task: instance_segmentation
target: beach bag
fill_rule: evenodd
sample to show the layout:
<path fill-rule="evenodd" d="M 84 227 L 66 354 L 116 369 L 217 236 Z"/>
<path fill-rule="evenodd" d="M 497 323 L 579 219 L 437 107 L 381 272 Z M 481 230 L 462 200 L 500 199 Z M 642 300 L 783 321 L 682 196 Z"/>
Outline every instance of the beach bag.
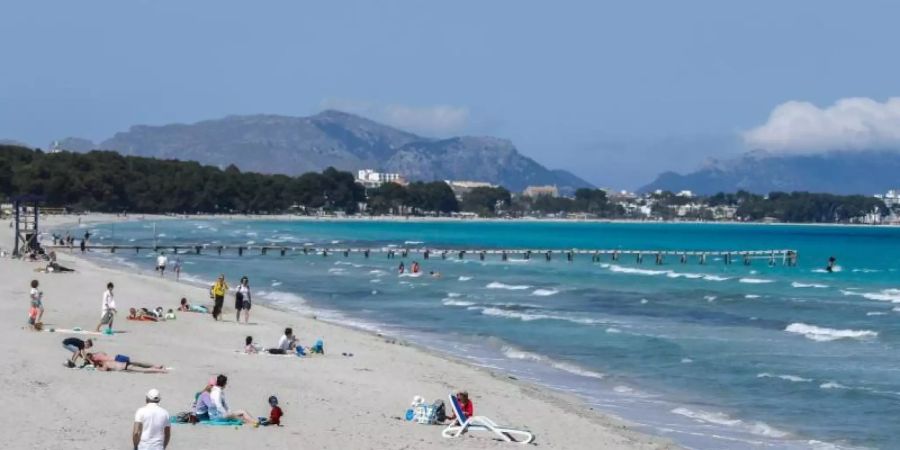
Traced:
<path fill-rule="evenodd" d="M 445 406 L 443 400 L 437 399 L 432 405 L 432 419 L 431 423 L 440 423 L 444 422 L 447 418 Z"/>
<path fill-rule="evenodd" d="M 199 422 L 197 418 L 192 412 L 182 412 L 175 415 L 173 419 L 173 423 L 189 423 L 191 424 Z"/>

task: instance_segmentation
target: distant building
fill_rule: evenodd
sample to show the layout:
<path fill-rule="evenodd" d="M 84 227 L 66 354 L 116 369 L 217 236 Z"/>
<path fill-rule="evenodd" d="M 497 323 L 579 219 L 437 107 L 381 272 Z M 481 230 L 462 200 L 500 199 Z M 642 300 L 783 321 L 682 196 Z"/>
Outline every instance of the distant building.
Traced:
<path fill-rule="evenodd" d="M 554 185 L 547 185 L 545 186 L 529 186 L 523 191 L 523 195 L 527 197 L 534 198 L 541 196 L 559 197 L 559 192 L 558 188 Z"/>
<path fill-rule="evenodd" d="M 886 193 L 882 195 L 875 195 L 875 197 L 881 199 L 888 208 L 891 208 L 895 206 L 900 205 L 900 189 L 891 189 Z"/>
<path fill-rule="evenodd" d="M 463 181 L 445 180 L 445 182 L 452 190 L 457 198 L 461 200 L 464 195 L 473 189 L 481 187 L 488 188 L 495 188 L 499 186 L 487 182 L 473 181 Z"/>
<path fill-rule="evenodd" d="M 358 170 L 357 182 L 368 188 L 378 187 L 385 183 L 391 182 L 403 185 L 407 184 L 406 181 L 399 173 L 383 173 L 370 169 Z"/>
<path fill-rule="evenodd" d="M 691 198 L 694 196 L 693 192 L 689 190 L 682 190 L 675 195 L 679 197 Z"/>

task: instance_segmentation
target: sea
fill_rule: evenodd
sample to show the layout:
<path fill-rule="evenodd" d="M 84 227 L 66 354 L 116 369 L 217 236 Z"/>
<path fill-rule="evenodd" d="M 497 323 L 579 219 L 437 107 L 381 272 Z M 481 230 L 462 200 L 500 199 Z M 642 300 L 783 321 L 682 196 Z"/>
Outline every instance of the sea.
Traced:
<path fill-rule="evenodd" d="M 128 245 L 267 245 L 291 247 L 285 256 L 274 250 L 218 253 L 210 247 L 197 254 L 168 255 L 182 260 L 185 279 L 206 285 L 222 272 L 234 284 L 243 274 L 250 278 L 255 302 L 317 315 L 321 319 L 397 337 L 484 368 L 578 397 L 586 407 L 622 418 L 641 429 L 694 449 L 807 448 L 900 448 L 900 228 L 891 227 L 715 224 L 503 221 L 252 220 L 181 220 L 88 225 L 69 231 L 76 236 L 90 229 L 94 243 Z M 541 255 L 510 254 L 507 261 L 490 254 L 483 261 L 476 255 L 400 256 L 403 248 L 588 249 L 722 251 L 797 249 L 799 262 L 793 268 L 762 257 L 745 266 L 739 258 L 729 265 L 720 258 L 709 258 L 705 265 L 670 257 L 658 266 L 650 254 L 640 264 L 632 257 L 593 259 L 586 255 L 548 260 Z M 92 255 L 105 263 L 152 273 L 156 254 L 121 250 L 113 254 L 99 253 Z M 382 253 L 356 254 L 301 252 L 316 247 L 397 248 L 394 260 Z M 401 261 L 408 268 L 415 259 L 423 269 L 419 275 L 397 272 Z M 838 259 L 833 273 L 824 269 L 830 256 Z M 329 336 L 303 336 L 308 341 Z"/>

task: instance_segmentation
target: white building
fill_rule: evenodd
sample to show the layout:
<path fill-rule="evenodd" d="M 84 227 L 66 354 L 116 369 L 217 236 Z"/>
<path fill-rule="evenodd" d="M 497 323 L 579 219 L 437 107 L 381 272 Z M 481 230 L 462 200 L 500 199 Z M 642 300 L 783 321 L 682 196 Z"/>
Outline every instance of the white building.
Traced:
<path fill-rule="evenodd" d="M 554 185 L 548 185 L 544 186 L 529 186 L 523 191 L 523 195 L 527 197 L 534 198 L 541 196 L 545 196 L 558 197 L 559 193 L 558 188 Z"/>
<path fill-rule="evenodd" d="M 406 184 L 406 182 L 399 173 L 383 173 L 370 169 L 358 170 L 357 182 L 358 182 L 366 187 L 378 187 L 384 183 L 391 182 L 399 184 Z"/>
<path fill-rule="evenodd" d="M 886 193 L 882 195 L 875 195 L 875 197 L 881 199 L 889 209 L 900 204 L 900 189 L 891 189 Z"/>

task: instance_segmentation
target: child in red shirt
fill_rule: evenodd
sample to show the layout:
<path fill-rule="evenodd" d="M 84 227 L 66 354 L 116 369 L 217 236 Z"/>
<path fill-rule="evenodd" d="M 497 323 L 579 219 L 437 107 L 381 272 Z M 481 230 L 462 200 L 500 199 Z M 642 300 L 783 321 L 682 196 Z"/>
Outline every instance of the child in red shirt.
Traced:
<path fill-rule="evenodd" d="M 274 425 L 277 426 L 281 426 L 280 420 L 283 415 L 283 411 L 278 405 L 278 399 L 274 395 L 269 397 L 269 403 L 272 407 L 269 418 L 260 418 L 260 424 L 266 426 Z"/>

